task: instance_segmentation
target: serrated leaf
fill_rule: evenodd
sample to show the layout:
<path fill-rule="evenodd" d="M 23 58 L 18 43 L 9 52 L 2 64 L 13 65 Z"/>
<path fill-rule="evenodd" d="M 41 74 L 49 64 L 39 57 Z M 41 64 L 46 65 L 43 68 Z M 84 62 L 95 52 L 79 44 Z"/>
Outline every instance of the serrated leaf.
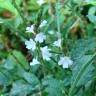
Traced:
<path fill-rule="evenodd" d="M 5 86 L 7 86 L 11 83 L 12 79 L 12 75 L 6 70 L 2 68 L 1 70 L 0 68 L 0 85 Z"/>
<path fill-rule="evenodd" d="M 26 72 L 24 72 L 23 75 L 24 79 L 33 86 L 37 86 L 35 85 L 39 84 L 39 80 L 38 79 L 34 74 Z"/>
<path fill-rule="evenodd" d="M 16 82 L 12 84 L 14 85 L 13 86 L 10 93 L 10 96 L 25 96 L 32 91 L 32 86 L 27 84 L 25 84 L 21 82 Z"/>
<path fill-rule="evenodd" d="M 81 86 L 82 85 L 86 86 L 87 83 L 91 81 L 89 80 L 92 80 L 94 67 L 91 65 L 89 65 L 82 74 L 81 78 L 80 79 L 77 84 L 77 86 Z M 86 55 L 88 56 L 84 56 L 74 62 L 74 65 L 72 71 L 73 69 L 73 77 L 72 81 L 74 81 L 74 79 L 75 79 L 77 74 L 78 74 L 82 67 L 83 65 L 84 67 L 84 64 L 90 60 L 92 56 L 90 55 Z"/>
<path fill-rule="evenodd" d="M 62 88 L 63 90 L 63 85 L 62 81 L 56 79 L 51 77 L 49 77 L 44 79 L 43 78 L 42 84 L 43 82 L 43 86 L 48 86 L 45 88 L 45 92 L 49 93 L 48 94 L 48 96 L 64 96 L 63 92 Z"/>
<path fill-rule="evenodd" d="M 17 63 L 13 56 L 11 55 L 9 55 L 3 66 L 4 66 L 4 68 L 8 69 L 6 70 L 11 70 L 15 68 L 13 67 L 15 67 Z"/>
<path fill-rule="evenodd" d="M 74 44 L 72 48 L 71 46 L 71 50 L 70 54 L 71 52 L 71 57 L 75 60 L 81 58 L 83 55 L 87 54 L 88 51 L 94 52 L 96 47 L 96 39 L 95 38 L 91 38 L 89 39 L 83 39 L 77 40 Z"/>

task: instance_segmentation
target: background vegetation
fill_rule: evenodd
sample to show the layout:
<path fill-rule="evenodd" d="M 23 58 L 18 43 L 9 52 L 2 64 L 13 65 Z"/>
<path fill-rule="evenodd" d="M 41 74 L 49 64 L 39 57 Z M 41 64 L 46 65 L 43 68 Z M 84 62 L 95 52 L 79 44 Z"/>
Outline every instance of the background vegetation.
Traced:
<path fill-rule="evenodd" d="M 53 0 L 45 0 L 44 4 L 40 6 L 37 2 L 37 0 L 0 0 L 0 96 L 96 96 L 96 57 L 95 59 L 96 51 L 96 0 L 57 0 L 59 1 Z M 30 24 L 35 24 L 35 29 L 38 33 L 39 29 L 38 29 L 40 22 L 44 19 L 48 21 L 47 25 L 41 31 L 45 33 L 49 38 L 47 42 L 47 43 L 51 43 L 54 39 L 55 41 L 57 36 L 56 32 L 60 29 L 61 35 L 63 38 L 63 51 L 65 55 L 69 55 L 72 59 L 74 63 L 71 67 L 72 68 L 64 69 L 55 62 L 54 61 L 46 62 L 44 69 L 44 71 L 41 65 L 31 66 L 29 64 L 33 57 L 31 52 L 27 50 L 25 44 L 25 40 L 31 38 L 33 35 L 29 33 L 26 33 L 26 27 L 32 25 Z M 54 49 L 58 54 L 59 50 L 55 49 Z M 51 32 L 50 29 L 54 33 L 49 33 Z"/>

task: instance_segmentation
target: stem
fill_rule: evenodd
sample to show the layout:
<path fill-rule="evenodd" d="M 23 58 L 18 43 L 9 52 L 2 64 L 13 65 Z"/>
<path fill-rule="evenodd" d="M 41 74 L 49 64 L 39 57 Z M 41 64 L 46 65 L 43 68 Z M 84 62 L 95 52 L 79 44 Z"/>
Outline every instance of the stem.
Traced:
<path fill-rule="evenodd" d="M 22 19 L 25 26 L 27 25 L 26 22 L 26 20 L 23 15 L 21 11 L 17 5 L 15 1 L 16 0 L 12 0 L 14 6 L 18 12 Z"/>
<path fill-rule="evenodd" d="M 61 48 L 60 48 L 62 51 L 63 53 L 63 42 L 61 34 L 60 25 L 60 16 L 58 7 L 59 3 L 59 0 L 58 1 L 56 4 L 56 17 L 57 23 L 58 35 L 57 33 L 58 39 L 61 39 Z"/>
<path fill-rule="evenodd" d="M 60 24 L 59 12 L 58 8 L 59 0 L 56 5 L 56 16 L 57 24 L 58 34 L 59 32 L 58 38 L 61 38 L 61 35 Z"/>
<path fill-rule="evenodd" d="M 80 73 L 78 73 L 76 78 L 71 86 L 70 90 L 69 91 L 69 96 L 73 96 L 73 92 L 76 86 L 82 75 L 86 69 L 95 57 L 96 55 L 96 53 L 94 53 L 91 59 L 85 64 L 84 63 L 84 67 L 83 65 L 81 69 L 79 72 Z"/>
<path fill-rule="evenodd" d="M 46 32 L 52 23 L 53 21 L 53 19 L 51 19 L 46 27 L 45 29 L 44 27 L 44 32 Z"/>
<path fill-rule="evenodd" d="M 58 64 L 58 63 L 55 59 L 51 57 L 51 59 L 54 63 Z M 64 96 L 68 96 L 65 90 L 65 87 L 63 91 L 62 89 Z M 60 70 L 62 69 L 58 66 L 56 67 Z"/>
<path fill-rule="evenodd" d="M 42 54 L 40 49 L 40 45 L 39 43 L 37 49 L 38 57 L 42 65 L 42 70 L 45 78 L 46 74 L 45 73 L 46 71 L 45 72 L 46 69 L 44 63 L 45 63 L 42 57 Z"/>
<path fill-rule="evenodd" d="M 70 32 L 73 28 L 79 24 L 80 20 L 79 16 L 75 22 L 73 22 L 73 23 L 70 27 L 65 35 L 66 40 L 67 39 Z"/>
<path fill-rule="evenodd" d="M 50 53 L 58 54 L 62 54 L 62 52 L 50 51 Z"/>

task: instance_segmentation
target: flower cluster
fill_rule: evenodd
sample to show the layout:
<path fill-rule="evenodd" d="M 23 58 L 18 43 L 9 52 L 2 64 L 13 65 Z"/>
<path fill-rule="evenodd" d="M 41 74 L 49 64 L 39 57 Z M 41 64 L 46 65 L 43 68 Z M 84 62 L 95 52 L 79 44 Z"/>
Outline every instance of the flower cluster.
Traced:
<path fill-rule="evenodd" d="M 35 39 L 34 37 L 34 41 L 33 39 L 27 40 L 25 42 L 26 48 L 32 51 L 35 51 L 37 46 L 36 45 L 37 43 L 41 43 L 40 44 L 44 42 L 46 40 L 46 36 L 43 32 L 39 32 L 41 33 L 36 34 Z M 53 55 L 49 52 L 51 50 L 46 46 L 44 47 L 40 47 L 40 50 L 42 54 L 44 60 L 45 60 L 49 61 L 51 56 Z M 34 31 L 34 25 L 30 25 L 32 26 L 26 28 L 26 32 L 28 32 L 33 33 Z M 40 62 L 36 59 L 38 58 L 34 58 L 32 62 L 29 64 L 32 65 L 40 64 Z M 41 28 L 44 27 L 47 23 L 47 21 L 45 20 L 43 21 L 42 21 L 39 27 Z"/>
<path fill-rule="evenodd" d="M 26 32 L 32 33 L 35 34 L 34 39 L 31 38 L 31 39 L 25 41 L 26 48 L 32 51 L 33 52 L 38 49 L 38 42 L 40 44 L 44 42 L 45 40 L 46 42 L 46 38 L 47 39 L 45 34 L 42 32 L 40 32 L 36 34 L 34 31 L 34 27 L 35 25 L 34 24 L 32 25 L 31 26 L 26 28 Z M 39 47 L 40 50 L 39 50 L 41 54 L 43 60 L 50 61 L 52 56 L 54 55 L 50 52 L 53 51 L 47 46 L 42 46 L 44 47 L 40 46 L 39 45 L 40 49 Z M 64 69 L 65 68 L 69 68 L 69 65 L 70 67 L 73 63 L 73 62 L 70 58 L 70 57 L 65 56 L 61 57 L 63 56 L 58 56 L 61 58 L 57 61 L 58 63 L 58 65 L 62 65 Z M 61 43 L 62 39 L 58 39 L 52 43 L 53 48 L 54 47 L 61 48 Z M 31 67 L 32 66 L 35 65 L 40 64 L 40 61 L 38 60 L 38 56 L 37 56 L 33 58 L 32 62 L 30 62 Z M 46 20 L 43 20 L 39 26 L 39 28 L 43 28 L 42 27 L 46 26 L 47 22 Z M 50 31 L 51 33 L 53 32 L 51 31 Z"/>

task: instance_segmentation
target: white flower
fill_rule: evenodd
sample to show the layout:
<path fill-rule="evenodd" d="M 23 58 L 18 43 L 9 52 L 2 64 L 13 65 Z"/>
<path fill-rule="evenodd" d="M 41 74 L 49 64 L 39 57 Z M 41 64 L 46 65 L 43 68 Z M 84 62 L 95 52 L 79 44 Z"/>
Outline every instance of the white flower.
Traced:
<path fill-rule="evenodd" d="M 51 50 L 47 48 L 49 47 L 46 46 L 41 48 L 40 48 L 42 53 L 43 59 L 49 61 L 51 56 L 53 55 L 49 52 Z"/>
<path fill-rule="evenodd" d="M 41 28 L 45 26 L 47 23 L 47 21 L 45 20 L 43 20 L 40 25 L 39 27 Z"/>
<path fill-rule="evenodd" d="M 41 63 L 35 58 L 31 61 L 33 62 L 30 62 L 30 65 L 33 66 Z"/>
<path fill-rule="evenodd" d="M 73 62 L 70 58 L 71 57 L 64 56 L 66 57 L 60 57 L 60 59 L 58 63 L 58 64 L 63 66 L 63 68 L 68 68 L 71 64 L 72 66 Z"/>
<path fill-rule="evenodd" d="M 31 27 L 26 27 L 26 32 L 30 33 L 34 33 L 34 25 L 29 26 Z"/>
<path fill-rule="evenodd" d="M 61 39 L 59 39 L 53 43 L 55 45 L 53 46 L 60 47 L 61 47 Z"/>
<path fill-rule="evenodd" d="M 35 41 L 41 43 L 46 39 L 46 36 L 42 33 L 38 33 L 35 38 Z"/>
<path fill-rule="evenodd" d="M 40 6 L 45 3 L 44 0 L 37 0 L 37 2 Z"/>
<path fill-rule="evenodd" d="M 27 49 L 31 49 L 33 52 L 36 48 L 36 43 L 31 39 L 28 41 L 29 40 L 25 41 L 25 44 Z"/>

